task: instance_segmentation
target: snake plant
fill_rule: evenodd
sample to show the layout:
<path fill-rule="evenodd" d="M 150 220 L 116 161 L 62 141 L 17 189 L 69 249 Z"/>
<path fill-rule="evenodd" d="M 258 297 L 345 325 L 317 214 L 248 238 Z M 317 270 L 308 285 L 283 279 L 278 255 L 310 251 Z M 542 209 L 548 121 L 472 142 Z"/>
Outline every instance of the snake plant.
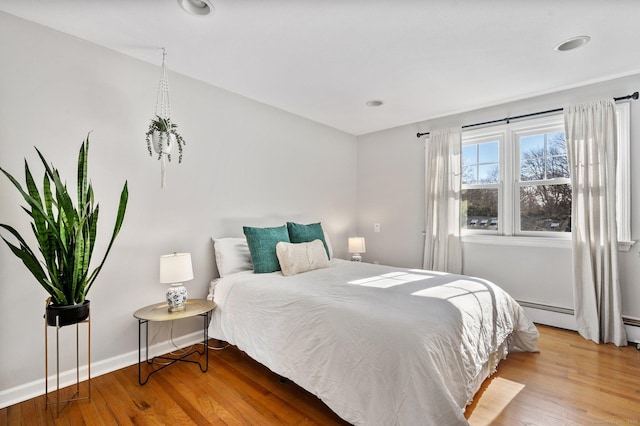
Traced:
<path fill-rule="evenodd" d="M 0 167 L 0 171 L 9 179 L 21 194 L 28 206 L 22 209 L 31 217 L 31 226 L 37 242 L 40 256 L 31 248 L 17 230 L 7 224 L 0 224 L 0 227 L 7 231 L 17 240 L 18 244 L 14 244 L 3 237 L 2 238 L 14 254 L 21 260 L 38 282 L 50 294 L 53 305 L 71 305 L 82 303 L 102 268 L 122 225 L 128 199 L 128 188 L 126 180 L 121 193 L 114 229 L 108 246 L 100 263 L 92 271 L 90 268 L 97 232 L 99 205 L 94 203 L 94 190 L 87 176 L 89 135 L 80 147 L 77 163 L 77 199 L 75 205 L 68 189 L 53 164 L 49 165 L 40 151 L 35 148 L 45 169 L 41 191 L 36 185 L 28 164 L 25 159 L 25 171 L 26 189 L 9 173 Z"/>

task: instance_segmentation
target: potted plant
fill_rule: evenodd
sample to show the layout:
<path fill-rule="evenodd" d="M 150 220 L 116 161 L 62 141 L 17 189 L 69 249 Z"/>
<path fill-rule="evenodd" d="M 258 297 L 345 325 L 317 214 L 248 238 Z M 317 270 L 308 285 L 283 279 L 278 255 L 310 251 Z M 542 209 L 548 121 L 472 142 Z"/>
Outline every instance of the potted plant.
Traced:
<path fill-rule="evenodd" d="M 31 248 L 17 230 L 7 224 L 0 224 L 0 227 L 9 232 L 18 242 L 17 246 L 2 237 L 11 250 L 24 264 L 38 282 L 50 296 L 46 311 L 47 324 L 55 327 L 57 316 L 59 326 L 77 323 L 87 318 L 89 314 L 89 301 L 86 296 L 102 268 L 115 239 L 119 232 L 124 218 L 128 197 L 128 188 L 126 180 L 121 193 L 114 229 L 106 251 L 99 265 L 90 272 L 90 263 L 95 245 L 99 210 L 99 205 L 94 203 L 94 193 L 92 185 L 88 180 L 87 175 L 89 140 L 88 135 L 80 147 L 77 163 L 77 200 L 75 204 L 66 185 L 53 165 L 49 165 L 40 151 L 36 150 L 44 166 L 45 171 L 41 191 L 37 187 L 26 160 L 25 171 L 26 189 L 9 173 L 0 167 L 0 171 L 9 179 L 21 194 L 28 206 L 23 208 L 31 218 L 31 227 L 36 238 L 40 256 Z"/>
<path fill-rule="evenodd" d="M 171 122 L 171 118 L 165 118 L 158 115 L 151 120 L 145 136 L 149 153 L 152 157 L 154 150 L 158 155 L 158 159 L 161 159 L 165 154 L 171 162 L 171 152 L 175 144 L 178 144 L 179 163 L 181 163 L 183 155 L 183 147 L 186 143 L 177 130 L 177 125 Z"/>

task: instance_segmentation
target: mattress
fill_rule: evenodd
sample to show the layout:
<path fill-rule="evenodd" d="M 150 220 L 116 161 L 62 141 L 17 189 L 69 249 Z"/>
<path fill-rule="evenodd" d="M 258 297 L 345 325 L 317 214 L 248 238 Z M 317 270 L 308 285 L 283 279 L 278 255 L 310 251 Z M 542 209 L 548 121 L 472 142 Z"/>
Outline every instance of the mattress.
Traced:
<path fill-rule="evenodd" d="M 237 272 L 215 281 L 210 295 L 217 304 L 210 326 L 210 336 L 233 344 L 277 374 L 288 378 L 317 396 L 346 421 L 359 425 L 466 425 L 464 410 L 487 375 L 494 372 L 500 360 L 513 351 L 537 351 L 538 331 L 515 300 L 495 284 L 480 278 L 414 269 L 407 269 L 333 259 L 329 267 L 287 277 L 279 273 L 255 274 L 251 271 Z"/>

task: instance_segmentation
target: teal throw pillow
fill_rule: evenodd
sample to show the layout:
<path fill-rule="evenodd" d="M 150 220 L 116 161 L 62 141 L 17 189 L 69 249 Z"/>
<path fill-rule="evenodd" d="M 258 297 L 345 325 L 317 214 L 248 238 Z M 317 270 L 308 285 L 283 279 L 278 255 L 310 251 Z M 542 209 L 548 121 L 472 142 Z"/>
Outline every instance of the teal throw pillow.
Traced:
<path fill-rule="evenodd" d="M 277 259 L 276 248 L 277 243 L 282 241 L 286 242 L 290 242 L 287 227 L 284 225 L 280 227 L 264 228 L 249 227 L 245 226 L 243 228 L 251 256 L 254 269 L 254 273 L 268 273 L 281 270 L 278 258 Z"/>
<path fill-rule="evenodd" d="M 287 227 L 289 238 L 291 243 L 303 243 L 310 242 L 317 239 L 321 240 L 324 246 L 328 259 L 331 258 L 327 244 L 324 237 L 323 229 L 320 223 L 316 223 L 304 225 L 291 222 L 287 222 Z"/>

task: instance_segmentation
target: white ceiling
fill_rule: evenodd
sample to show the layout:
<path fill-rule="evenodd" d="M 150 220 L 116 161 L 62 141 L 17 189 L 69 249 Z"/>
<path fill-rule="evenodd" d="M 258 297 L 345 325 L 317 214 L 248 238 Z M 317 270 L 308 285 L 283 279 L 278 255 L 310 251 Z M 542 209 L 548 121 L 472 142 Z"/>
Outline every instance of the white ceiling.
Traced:
<path fill-rule="evenodd" d="M 160 48 L 166 47 L 168 69 L 356 135 L 515 100 L 640 72 L 640 0 L 227 0 L 212 0 L 216 13 L 207 17 L 191 16 L 179 8 L 176 0 L 0 0 L 0 10 L 96 43 L 160 66 L 162 55 Z M 589 35 L 592 41 L 581 49 L 563 53 L 552 50 L 557 43 L 576 35 Z M 365 106 L 366 100 L 383 99 L 385 105 L 375 108 Z"/>

